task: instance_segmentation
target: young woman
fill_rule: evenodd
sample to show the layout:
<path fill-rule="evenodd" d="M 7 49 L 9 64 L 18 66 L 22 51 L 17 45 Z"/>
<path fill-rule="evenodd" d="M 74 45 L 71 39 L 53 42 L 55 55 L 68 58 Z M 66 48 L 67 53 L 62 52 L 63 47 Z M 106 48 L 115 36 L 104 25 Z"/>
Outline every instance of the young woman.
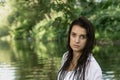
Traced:
<path fill-rule="evenodd" d="M 92 49 L 94 48 L 95 42 L 95 35 L 94 31 L 95 33 L 92 23 L 85 17 L 81 17 L 77 19 L 72 22 L 69 29 L 68 42 L 68 51 L 64 53 L 62 60 L 62 63 L 60 71 L 59 70 L 57 80 L 102 80 L 102 73 L 101 69 L 99 65 L 95 59 L 92 54 Z"/>

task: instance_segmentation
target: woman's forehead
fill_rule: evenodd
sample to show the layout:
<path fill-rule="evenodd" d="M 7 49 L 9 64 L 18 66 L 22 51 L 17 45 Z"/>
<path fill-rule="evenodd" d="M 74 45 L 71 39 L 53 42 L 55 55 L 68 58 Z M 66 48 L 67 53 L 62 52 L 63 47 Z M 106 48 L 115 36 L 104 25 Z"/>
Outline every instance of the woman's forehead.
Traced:
<path fill-rule="evenodd" d="M 79 34 L 86 34 L 86 29 L 78 25 L 73 25 L 71 32 L 73 32 Z"/>

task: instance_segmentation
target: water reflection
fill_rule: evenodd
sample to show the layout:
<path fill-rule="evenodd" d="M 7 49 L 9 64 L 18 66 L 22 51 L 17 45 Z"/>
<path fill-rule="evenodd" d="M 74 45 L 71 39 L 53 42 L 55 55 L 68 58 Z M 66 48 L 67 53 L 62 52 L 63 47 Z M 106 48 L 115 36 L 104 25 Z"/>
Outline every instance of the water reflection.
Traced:
<path fill-rule="evenodd" d="M 4 41 L 0 41 L 0 80 L 56 80 L 56 75 L 58 70 L 60 66 L 62 54 L 66 51 L 66 47 L 64 43 L 62 42 L 50 42 L 40 41 L 36 42 L 31 40 L 31 41 L 22 40 L 20 41 L 12 41 L 8 42 Z M 103 71 L 103 79 L 106 80 L 119 80 L 120 78 L 120 67 L 119 69 L 120 63 L 120 58 L 119 60 L 120 54 L 120 47 L 113 45 L 107 45 L 105 46 L 100 46 L 95 50 L 95 54 L 94 55 L 99 63 Z"/>
<path fill-rule="evenodd" d="M 0 64 L 0 80 L 9 80 L 7 79 L 11 80 L 15 80 L 15 76 L 16 78 L 15 73 L 15 68 L 10 65 L 3 63 L 5 64 Z"/>
<path fill-rule="evenodd" d="M 107 80 L 119 80 L 120 78 L 120 67 L 119 69 L 120 63 L 120 57 L 119 59 L 120 55 L 120 49 L 119 45 L 101 45 L 100 47 L 99 45 L 100 51 L 96 52 L 95 56 L 100 64 L 102 68 L 103 72 L 103 73 L 104 78 L 102 79 Z"/>
<path fill-rule="evenodd" d="M 6 80 L 6 75 L 7 77 L 7 79 L 12 80 L 56 80 L 56 76 L 58 69 L 60 65 L 60 62 L 61 56 L 63 52 L 59 51 L 58 53 L 58 49 L 57 45 L 53 45 L 55 44 L 53 43 L 48 42 L 46 45 L 46 42 L 40 42 L 28 41 L 22 40 L 24 41 L 9 41 L 11 42 L 0 41 L 0 73 L 0 80 Z M 6 72 L 9 73 L 7 74 L 5 74 Z M 12 74 L 10 76 L 8 74 L 9 74 Z M 3 67 L 6 66 L 6 68 Z M 8 66 L 9 65 L 11 66 Z"/>

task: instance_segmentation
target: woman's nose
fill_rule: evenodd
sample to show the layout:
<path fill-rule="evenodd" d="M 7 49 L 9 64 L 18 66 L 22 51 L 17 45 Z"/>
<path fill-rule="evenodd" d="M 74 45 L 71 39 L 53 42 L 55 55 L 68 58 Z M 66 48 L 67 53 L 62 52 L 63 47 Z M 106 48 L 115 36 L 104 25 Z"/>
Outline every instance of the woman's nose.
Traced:
<path fill-rule="evenodd" d="M 76 43 L 79 43 L 80 41 L 79 37 L 76 37 L 75 40 Z"/>

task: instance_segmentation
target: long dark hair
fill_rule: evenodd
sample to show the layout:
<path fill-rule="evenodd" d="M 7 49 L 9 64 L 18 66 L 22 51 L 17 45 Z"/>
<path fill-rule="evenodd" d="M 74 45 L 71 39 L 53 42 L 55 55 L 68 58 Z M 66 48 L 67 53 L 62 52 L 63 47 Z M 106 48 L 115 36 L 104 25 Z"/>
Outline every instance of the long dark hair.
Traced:
<path fill-rule="evenodd" d="M 78 62 L 75 68 L 75 72 L 74 75 L 78 74 L 77 75 L 77 80 L 79 79 L 80 80 L 85 80 L 85 71 L 87 60 L 89 56 L 92 52 L 93 47 L 94 49 L 95 41 L 95 33 L 94 28 L 91 22 L 85 17 L 81 17 L 77 19 L 72 22 L 69 29 L 68 36 L 68 53 L 67 58 L 65 62 L 60 71 L 61 71 L 60 78 L 59 79 L 61 80 L 65 75 L 65 71 L 67 71 L 69 67 L 73 57 L 73 51 L 71 47 L 70 46 L 70 34 L 72 29 L 74 25 L 77 25 L 85 29 L 86 29 L 87 35 L 86 34 L 87 38 L 87 41 L 85 46 L 83 50 L 83 52 L 78 60 Z"/>

